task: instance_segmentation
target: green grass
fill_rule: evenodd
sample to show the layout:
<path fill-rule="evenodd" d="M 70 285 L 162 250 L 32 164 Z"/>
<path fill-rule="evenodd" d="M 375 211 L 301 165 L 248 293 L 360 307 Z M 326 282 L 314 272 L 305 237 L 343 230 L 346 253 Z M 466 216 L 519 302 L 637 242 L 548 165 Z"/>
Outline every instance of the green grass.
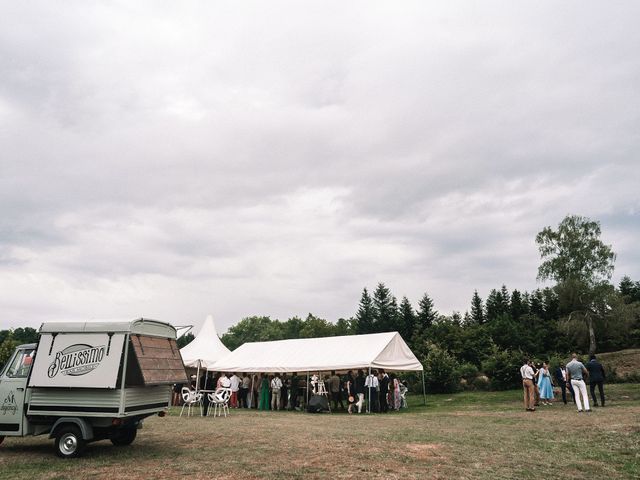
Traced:
<path fill-rule="evenodd" d="M 8 438 L 0 448 L 0 479 L 41 479 L 91 478 L 102 479 L 183 478 L 281 478 L 294 479 L 355 478 L 530 479 L 550 478 L 579 479 L 587 478 L 628 479 L 640 478 L 640 384 L 606 385 L 609 405 L 588 415 L 576 413 L 573 407 L 560 404 L 540 408 L 534 413 L 524 411 L 520 391 L 463 393 L 450 395 L 427 395 L 427 406 L 421 405 L 422 396 L 410 397 L 410 410 L 384 415 L 309 414 L 296 412 L 264 412 L 233 410 L 228 418 L 180 418 L 175 408 L 167 418 L 149 418 L 132 447 L 117 448 L 104 441 L 91 444 L 81 459 L 63 461 L 54 456 L 52 441 L 42 437 L 19 439 Z"/>

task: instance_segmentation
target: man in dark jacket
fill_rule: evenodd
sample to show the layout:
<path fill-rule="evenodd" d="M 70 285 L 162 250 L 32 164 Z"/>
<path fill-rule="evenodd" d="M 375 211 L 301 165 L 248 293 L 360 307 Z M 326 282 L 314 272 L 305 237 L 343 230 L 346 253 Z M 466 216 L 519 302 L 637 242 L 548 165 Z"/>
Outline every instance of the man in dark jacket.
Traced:
<path fill-rule="evenodd" d="M 379 384 L 380 388 L 379 393 L 379 402 L 380 408 L 383 413 L 388 413 L 388 405 L 387 396 L 389 388 L 389 384 L 390 380 L 388 374 L 382 369 L 380 369 L 380 374 L 381 376 L 379 380 Z"/>
<path fill-rule="evenodd" d="M 605 373 L 602 364 L 597 361 L 596 356 L 592 354 L 588 363 L 585 365 L 589 373 L 590 391 L 594 406 L 598 406 L 595 393 L 595 387 L 598 386 L 599 393 L 601 401 L 600 406 L 605 407 L 605 398 L 603 388 L 603 383 L 605 379 Z"/>
<path fill-rule="evenodd" d="M 574 393 L 570 382 L 567 382 L 567 374 L 566 369 L 564 365 L 561 365 L 556 368 L 554 374 L 557 384 L 561 390 L 562 398 L 565 405 L 567 404 L 566 394 L 566 390 L 569 389 L 574 405 L 575 403 Z"/>

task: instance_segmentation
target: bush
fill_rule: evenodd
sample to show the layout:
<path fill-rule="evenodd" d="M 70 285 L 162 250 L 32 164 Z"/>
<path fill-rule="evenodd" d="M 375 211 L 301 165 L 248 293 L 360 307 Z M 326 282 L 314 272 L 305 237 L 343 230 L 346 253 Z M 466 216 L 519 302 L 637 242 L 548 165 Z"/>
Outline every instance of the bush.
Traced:
<path fill-rule="evenodd" d="M 469 381 L 473 380 L 477 376 L 478 372 L 478 368 L 474 364 L 470 363 L 464 363 L 460 365 L 458 371 L 458 375 Z"/>
<path fill-rule="evenodd" d="M 455 358 L 445 350 L 434 344 L 430 344 L 428 353 L 425 362 L 425 374 L 428 391 L 435 393 L 449 393 L 455 391 L 459 388 L 459 365 Z"/>
<path fill-rule="evenodd" d="M 517 387 L 521 385 L 520 367 L 522 366 L 523 356 L 521 352 L 516 352 L 509 350 L 501 350 L 495 349 L 490 357 L 484 361 L 482 365 L 484 372 L 490 377 L 490 385 L 493 390 L 505 390 Z"/>
<path fill-rule="evenodd" d="M 489 379 L 486 375 L 480 375 L 473 380 L 473 385 L 474 389 L 479 390 L 489 390 L 491 383 Z"/>

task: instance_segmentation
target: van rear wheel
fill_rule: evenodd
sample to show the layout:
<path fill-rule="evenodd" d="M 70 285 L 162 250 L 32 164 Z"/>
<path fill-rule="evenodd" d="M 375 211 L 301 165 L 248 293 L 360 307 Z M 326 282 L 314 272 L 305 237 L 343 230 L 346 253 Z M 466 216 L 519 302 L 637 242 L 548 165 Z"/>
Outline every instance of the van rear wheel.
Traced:
<path fill-rule="evenodd" d="M 115 435 L 110 438 L 111 442 L 116 446 L 126 446 L 131 444 L 135 439 L 137 435 L 137 428 L 125 428 L 127 429 L 122 429 L 118 431 Z"/>
<path fill-rule="evenodd" d="M 57 455 L 62 458 L 71 458 L 79 456 L 86 446 L 86 442 L 82 437 L 80 430 L 76 425 L 69 425 L 67 426 L 62 426 L 56 434 L 55 446 Z"/>
<path fill-rule="evenodd" d="M 0 436 L 0 444 L 2 444 L 5 438 L 5 436 Z"/>

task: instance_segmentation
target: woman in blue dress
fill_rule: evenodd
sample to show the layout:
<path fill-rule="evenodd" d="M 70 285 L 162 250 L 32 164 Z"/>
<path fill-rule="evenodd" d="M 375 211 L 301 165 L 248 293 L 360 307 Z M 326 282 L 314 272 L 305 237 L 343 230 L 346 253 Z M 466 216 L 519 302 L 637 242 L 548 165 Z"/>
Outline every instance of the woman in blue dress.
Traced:
<path fill-rule="evenodd" d="M 551 402 L 554 398 L 553 390 L 551 380 L 548 364 L 545 362 L 539 372 L 538 386 L 540 393 L 540 400 L 543 405 L 551 405 Z"/>

